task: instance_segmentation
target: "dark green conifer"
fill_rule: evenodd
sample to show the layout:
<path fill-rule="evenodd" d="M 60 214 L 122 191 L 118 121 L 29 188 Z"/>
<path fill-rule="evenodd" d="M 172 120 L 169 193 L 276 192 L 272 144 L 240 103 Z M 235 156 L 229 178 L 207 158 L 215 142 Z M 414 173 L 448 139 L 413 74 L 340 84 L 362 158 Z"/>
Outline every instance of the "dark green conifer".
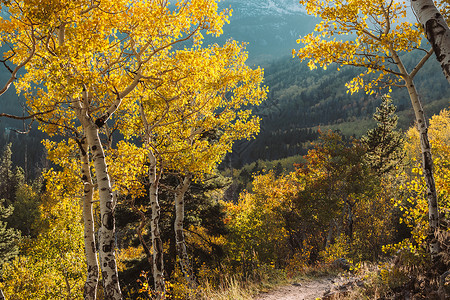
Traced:
<path fill-rule="evenodd" d="M 8 216 L 0 215 L 0 221 L 3 220 L 8 221 L 9 227 L 20 230 L 22 236 L 24 235 L 31 236 L 35 233 L 32 232 L 32 225 L 39 215 L 39 195 L 33 191 L 39 189 L 41 182 L 39 179 L 35 180 L 33 188 L 26 184 L 24 170 L 20 167 L 14 167 L 11 158 L 12 153 L 11 148 L 11 142 L 5 146 L 0 158 L 0 197 L 4 202 L 3 206 L 11 205 L 15 208 L 14 212 L 8 213 Z"/>
<path fill-rule="evenodd" d="M 382 98 L 382 102 L 372 117 L 377 121 L 377 127 L 368 131 L 366 135 L 361 139 L 367 148 L 366 160 L 372 169 L 379 175 L 385 174 L 391 171 L 401 164 L 401 162 L 404 156 L 403 147 L 404 140 L 403 140 L 401 132 L 396 131 L 398 116 L 395 114 L 396 108 L 392 103 L 392 101 L 389 95 L 384 95 Z"/>
<path fill-rule="evenodd" d="M 2 154 L 0 158 L 0 199 L 6 199 L 10 204 L 13 199 L 15 191 L 14 190 L 14 186 L 12 183 L 13 177 L 12 166 L 12 162 L 11 158 L 12 154 L 11 148 L 12 146 L 11 142 L 4 147 Z"/>
<path fill-rule="evenodd" d="M 14 258 L 18 253 L 18 247 L 17 243 L 20 236 L 19 232 L 16 229 L 8 228 L 7 224 L 4 220 L 12 214 L 14 208 L 10 205 L 6 207 L 4 204 L 5 200 L 3 198 L 0 202 L 0 267 L 6 262 Z"/>

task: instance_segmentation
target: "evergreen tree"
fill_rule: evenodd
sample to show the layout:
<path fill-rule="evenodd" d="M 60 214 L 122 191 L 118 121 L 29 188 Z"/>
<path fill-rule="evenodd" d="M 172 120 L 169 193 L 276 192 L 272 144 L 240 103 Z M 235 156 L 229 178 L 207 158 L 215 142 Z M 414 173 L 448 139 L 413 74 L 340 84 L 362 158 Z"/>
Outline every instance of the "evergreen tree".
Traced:
<path fill-rule="evenodd" d="M 40 183 L 37 179 L 33 185 L 33 186 L 23 183 L 17 186 L 13 205 L 14 207 L 14 211 L 7 220 L 11 227 L 19 230 L 22 236 L 31 236 L 33 237 L 37 235 L 40 229 L 32 225 L 37 221 L 40 215 L 39 208 L 40 200 L 39 193 L 35 190 L 40 187 Z"/>
<path fill-rule="evenodd" d="M 404 142 L 401 133 L 395 130 L 397 125 L 398 116 L 395 114 L 396 108 L 392 103 L 392 101 L 389 95 L 384 95 L 382 98 L 382 102 L 372 117 L 377 121 L 377 127 L 368 131 L 366 136 L 361 137 L 363 142 L 367 148 L 366 159 L 371 168 L 379 175 L 385 174 L 391 171 L 402 161 L 404 154 L 402 150 L 402 146 Z"/>
<path fill-rule="evenodd" d="M 12 214 L 14 208 L 10 205 L 6 207 L 3 203 L 5 202 L 3 198 L 0 202 L 0 267 L 6 262 L 10 260 L 15 257 L 18 253 L 18 249 L 17 240 L 20 236 L 18 232 L 14 229 L 8 227 L 6 222 L 2 221 L 8 217 Z"/>
<path fill-rule="evenodd" d="M 37 191 L 41 186 L 41 180 L 39 179 L 35 180 L 33 186 L 26 184 L 25 173 L 21 167 L 14 167 L 11 159 L 12 151 L 12 144 L 8 143 L 5 147 L 0 157 L 0 199 L 4 199 L 6 205 L 13 205 L 15 209 L 10 212 L 7 216 L 0 215 L 0 218 L 4 217 L 10 225 L 11 228 L 18 229 L 22 235 L 32 236 L 34 233 L 31 228 L 33 223 L 39 216 L 39 197 Z"/>
<path fill-rule="evenodd" d="M 9 144 L 5 145 L 4 149 L 0 158 L 0 199 L 7 199 L 7 201 L 11 201 L 14 196 L 14 187 L 12 183 L 13 178 L 12 165 L 12 161 L 11 159 L 12 153 L 11 149 L 12 145 L 10 142 Z"/>

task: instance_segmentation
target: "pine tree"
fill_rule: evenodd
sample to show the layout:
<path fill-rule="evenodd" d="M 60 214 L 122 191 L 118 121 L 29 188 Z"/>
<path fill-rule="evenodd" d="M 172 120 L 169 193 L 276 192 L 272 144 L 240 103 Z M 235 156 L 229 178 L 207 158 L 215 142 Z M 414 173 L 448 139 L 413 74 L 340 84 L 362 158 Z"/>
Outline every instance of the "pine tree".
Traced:
<path fill-rule="evenodd" d="M 5 202 L 3 198 L 0 202 L 0 267 L 6 262 L 10 260 L 15 257 L 18 253 L 18 249 L 17 240 L 20 236 L 18 232 L 14 229 L 8 227 L 6 222 L 2 221 L 8 217 L 12 214 L 14 208 L 10 205 L 6 207 L 3 203 Z"/>
<path fill-rule="evenodd" d="M 366 159 L 371 168 L 379 175 L 385 174 L 393 170 L 402 161 L 404 154 L 402 151 L 402 146 L 404 142 L 401 133 L 395 130 L 397 125 L 398 116 L 395 114 L 396 108 L 392 103 L 392 101 L 389 95 L 384 95 L 382 98 L 382 103 L 376 110 L 372 118 L 377 121 L 377 127 L 368 131 L 366 136 L 361 137 L 363 142 L 367 148 Z"/>
<path fill-rule="evenodd" d="M 0 199 L 4 199 L 5 205 L 13 205 L 14 211 L 11 207 L 11 213 L 0 214 L 0 219 L 5 219 L 5 221 L 9 223 L 11 228 L 18 229 L 21 233 L 21 235 L 27 235 L 29 236 L 33 234 L 31 227 L 34 221 L 39 215 L 39 198 L 35 190 L 40 185 L 39 180 L 36 180 L 34 188 L 26 183 L 24 170 L 20 167 L 14 167 L 11 159 L 12 153 L 12 144 L 10 143 L 5 145 L 4 149 L 0 156 Z"/>
<path fill-rule="evenodd" d="M 12 154 L 12 149 L 11 151 L 12 144 L 10 143 L 4 146 L 4 148 L 0 158 L 0 199 L 5 199 L 8 201 L 12 201 L 14 197 L 14 188 L 12 182 L 13 179 L 12 162 L 11 158 Z"/>

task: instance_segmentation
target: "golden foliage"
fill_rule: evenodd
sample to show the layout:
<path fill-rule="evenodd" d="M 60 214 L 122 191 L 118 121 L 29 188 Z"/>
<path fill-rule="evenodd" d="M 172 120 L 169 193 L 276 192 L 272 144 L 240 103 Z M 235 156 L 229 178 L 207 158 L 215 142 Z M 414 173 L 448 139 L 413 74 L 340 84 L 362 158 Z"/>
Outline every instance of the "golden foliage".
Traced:
<path fill-rule="evenodd" d="M 405 146 L 409 163 L 409 168 L 403 176 L 406 178 L 405 182 L 399 187 L 406 196 L 406 201 L 398 198 L 395 204 L 402 212 L 400 221 L 408 226 L 412 231 L 412 236 L 411 240 L 405 240 L 395 245 L 389 245 L 385 247 L 385 251 L 394 252 L 400 250 L 405 253 L 409 253 L 419 259 L 423 259 L 426 255 L 426 241 L 428 233 L 428 205 L 426 197 L 426 186 L 422 175 L 423 171 L 419 163 L 420 151 L 418 144 L 419 136 L 417 129 L 413 127 L 407 133 L 407 142 Z M 449 168 L 450 150 L 449 146 L 450 138 L 450 111 L 446 109 L 431 118 L 429 127 L 430 141 L 433 155 L 436 187 L 438 191 L 439 211 L 441 219 L 445 222 L 450 216 L 450 193 Z"/>
<path fill-rule="evenodd" d="M 363 88 L 366 93 L 372 94 L 377 86 L 384 85 L 390 89 L 392 85 L 399 83 L 402 79 L 397 66 L 393 61 L 398 52 L 409 52 L 421 47 L 422 33 L 418 25 L 404 20 L 409 8 L 406 2 L 379 0 L 375 1 L 369 0 L 341 0 L 337 1 L 319 0 L 308 1 L 302 0 L 301 4 L 305 5 L 307 13 L 321 18 L 323 21 L 316 25 L 314 32 L 296 40 L 303 47 L 298 50 L 293 50 L 293 55 L 307 61 L 310 68 L 315 69 L 317 65 L 325 69 L 332 63 L 336 63 L 341 66 L 348 65 L 362 67 L 367 69 L 347 84 L 350 93 L 354 93 Z"/>
<path fill-rule="evenodd" d="M 70 299 L 81 298 L 83 294 L 85 261 L 84 263 L 83 225 L 81 221 L 81 209 L 79 201 L 80 185 L 78 191 L 72 186 L 73 180 L 73 173 L 50 170 L 45 175 L 47 192 L 42 195 L 42 204 L 40 208 L 41 215 L 35 226 L 39 229 L 39 235 L 35 238 L 25 238 L 21 244 L 21 255 L 10 263 L 3 266 L 3 281 L 0 286 L 9 299 Z M 65 178 L 72 178 L 65 182 Z"/>

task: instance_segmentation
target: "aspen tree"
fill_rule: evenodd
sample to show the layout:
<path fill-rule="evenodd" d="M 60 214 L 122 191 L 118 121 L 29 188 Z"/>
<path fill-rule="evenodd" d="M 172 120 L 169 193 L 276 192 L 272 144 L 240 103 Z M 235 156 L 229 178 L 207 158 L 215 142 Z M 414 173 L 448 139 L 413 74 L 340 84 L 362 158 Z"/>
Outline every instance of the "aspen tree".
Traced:
<path fill-rule="evenodd" d="M 191 175 L 187 175 L 179 180 L 179 183 L 175 190 L 174 194 L 175 194 L 174 200 L 175 206 L 175 217 L 174 226 L 176 246 L 180 264 L 181 272 L 183 273 L 188 284 L 188 288 L 191 290 L 195 289 L 195 281 L 193 277 L 193 273 L 189 261 L 189 257 L 187 251 L 185 239 L 184 231 L 185 203 L 185 195 L 189 188 L 191 181 L 192 177 Z"/>
<path fill-rule="evenodd" d="M 196 287 L 189 263 L 184 237 L 183 223 L 184 219 L 184 196 L 188 189 L 192 179 L 201 180 L 204 174 L 211 174 L 226 153 L 230 152 L 233 142 L 238 139 L 253 137 L 259 130 L 259 118 L 252 116 L 248 105 L 257 105 L 266 97 L 266 88 L 262 86 L 262 69 L 253 70 L 244 64 L 247 58 L 243 48 L 235 42 L 228 42 L 223 46 L 213 45 L 207 48 L 200 48 L 181 50 L 168 57 L 163 63 L 173 67 L 174 71 L 165 75 L 161 82 L 152 86 L 148 85 L 139 94 L 139 107 L 127 106 L 128 112 L 120 116 L 118 122 L 127 122 L 131 126 L 120 126 L 124 135 L 130 138 L 142 135 L 145 146 L 145 151 L 148 155 L 150 188 L 149 194 L 153 217 L 151 223 L 153 250 L 157 255 L 158 262 L 153 261 L 155 286 L 159 294 L 163 293 L 162 251 L 154 248 L 160 241 L 158 221 L 159 215 L 158 192 L 160 174 L 165 171 L 174 172 L 180 175 L 180 183 L 174 191 L 176 219 L 174 226 L 181 269 L 190 287 Z M 136 118 L 135 110 L 140 110 L 140 117 Z"/>
<path fill-rule="evenodd" d="M 115 242 L 114 201 L 110 177 L 100 136 L 103 127 L 122 104 L 135 99 L 129 96 L 137 87 L 145 82 L 157 82 L 162 75 L 173 70 L 159 68 L 174 44 L 192 39 L 198 44 L 202 38 L 201 31 L 211 34 L 221 34 L 221 28 L 228 17 L 226 12 L 217 13 L 217 1 L 205 0 L 179 0 L 174 6 L 165 1 L 106 1 L 28 0 L 24 1 L 9 1 L 5 5 L 8 16 L 0 21 L 0 34 L 3 40 L 7 40 L 12 50 L 5 53 L 15 65 L 19 65 L 25 61 L 25 74 L 16 81 L 16 89 L 25 95 L 31 114 L 52 110 L 50 114 L 42 116 L 41 129 L 51 134 L 58 134 L 65 130 L 72 130 L 81 124 L 81 131 L 86 138 L 93 160 L 100 201 L 101 224 L 99 242 L 100 265 L 105 299 L 122 299 L 118 278 L 115 254 Z"/>
<path fill-rule="evenodd" d="M 94 189 L 92 180 L 88 145 L 85 137 L 82 137 L 80 141 L 77 141 L 79 148 L 81 159 L 81 178 L 83 182 L 83 199 L 82 204 L 83 210 L 84 232 L 84 240 L 87 274 L 86 281 L 84 287 L 84 299 L 95 299 L 97 292 L 97 288 L 99 272 L 99 265 L 98 265 L 94 225 L 93 205 L 94 197 L 93 198 Z"/>
<path fill-rule="evenodd" d="M 408 7 L 404 3 L 391 0 L 366 0 L 362 1 L 350 0 L 337 1 L 301 0 L 301 4 L 305 5 L 308 13 L 320 17 L 324 20 L 317 25 L 314 32 L 301 38 L 296 42 L 304 44 L 302 48 L 297 51 L 293 49 L 293 54 L 303 60 L 307 60 L 311 69 L 316 68 L 317 64 L 324 68 L 333 63 L 343 66 L 349 65 L 363 68 L 366 70 L 346 85 L 351 93 L 355 92 L 362 88 L 369 94 L 373 94 L 376 87 L 385 84 L 389 87 L 395 85 L 407 88 L 415 115 L 416 123 L 421 136 L 420 141 L 422 152 L 422 162 L 423 172 L 427 187 L 430 232 L 429 239 L 430 254 L 434 257 L 439 253 L 439 243 L 435 236 L 439 221 L 439 217 L 436 188 L 433 173 L 433 164 L 428 136 L 428 128 L 422 105 L 413 80 L 417 73 L 433 53 L 433 49 L 425 50 L 421 48 L 422 34 L 414 25 L 402 19 L 406 17 Z M 426 53 L 423 57 L 411 71 L 407 69 L 400 55 L 402 53 L 421 50 Z M 345 40 L 339 40 L 335 36 L 342 37 L 349 34 L 354 35 Z"/>
<path fill-rule="evenodd" d="M 150 223 L 153 254 L 152 264 L 155 288 L 157 295 L 157 299 L 164 299 L 166 291 L 165 288 L 164 269 L 163 248 L 159 223 L 161 213 L 158 196 L 159 190 L 159 184 L 161 176 L 161 167 L 158 171 L 158 160 L 159 154 L 156 150 L 152 149 L 153 137 L 152 139 L 153 133 L 149 124 L 142 104 L 140 105 L 141 119 L 144 127 L 143 138 L 146 149 L 149 164 L 148 169 L 149 191 L 148 191 L 152 214 Z"/>
<path fill-rule="evenodd" d="M 230 150 L 233 142 L 238 139 L 245 138 L 249 139 L 259 131 L 259 125 L 258 118 L 250 116 L 250 111 L 244 107 L 249 103 L 258 104 L 265 98 L 265 88 L 261 87 L 262 77 L 261 69 L 252 70 L 244 64 L 247 57 L 240 46 L 235 43 L 229 43 L 222 48 L 213 47 L 211 53 L 210 62 L 203 64 L 211 67 L 204 70 L 196 71 L 204 77 L 201 90 L 191 101 L 197 102 L 197 111 L 193 114 L 192 108 L 185 107 L 185 114 L 191 116 L 188 120 L 190 126 L 183 130 L 180 138 L 181 146 L 180 150 L 167 152 L 163 157 L 165 168 L 176 171 L 182 175 L 176 188 L 174 194 L 176 218 L 174 224 L 174 228 L 180 267 L 191 290 L 195 289 L 195 284 L 185 242 L 183 223 L 184 215 L 185 195 L 189 187 L 191 179 L 202 180 L 205 174 L 211 174 L 215 167 Z"/>

